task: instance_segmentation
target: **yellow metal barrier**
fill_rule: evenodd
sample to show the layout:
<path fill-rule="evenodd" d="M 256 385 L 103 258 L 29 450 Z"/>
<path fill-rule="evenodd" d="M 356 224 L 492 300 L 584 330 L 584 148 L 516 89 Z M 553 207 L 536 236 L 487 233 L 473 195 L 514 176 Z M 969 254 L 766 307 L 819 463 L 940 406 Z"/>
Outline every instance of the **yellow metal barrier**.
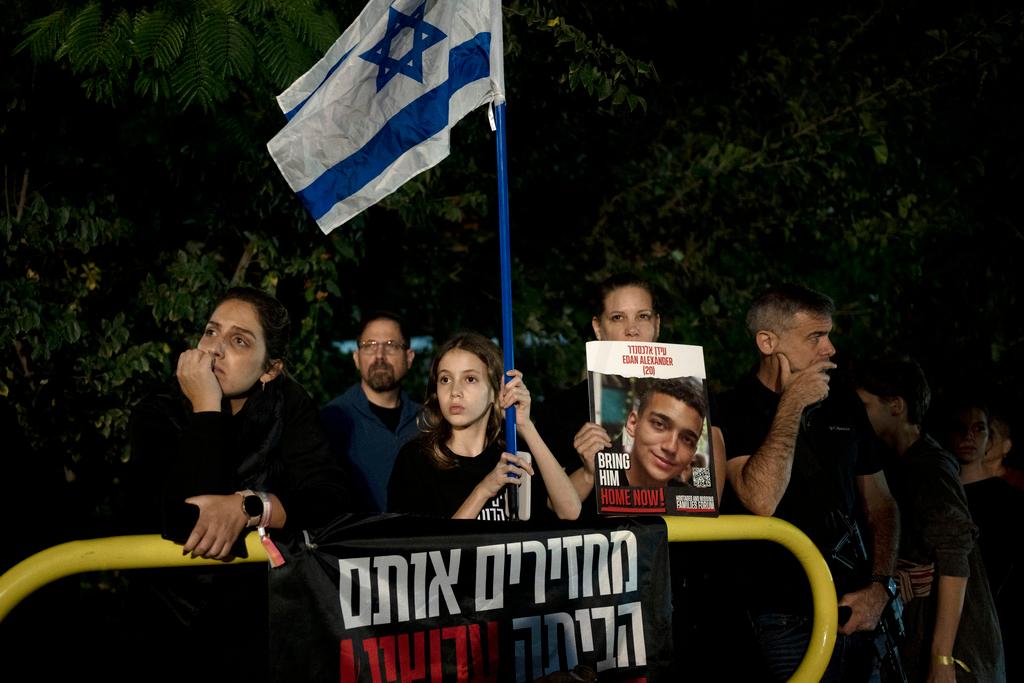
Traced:
<path fill-rule="evenodd" d="M 810 683 L 820 681 L 833 651 L 838 623 L 838 608 L 834 585 L 829 568 L 819 551 L 806 535 L 790 523 L 775 518 L 744 515 L 724 515 L 717 518 L 702 518 L 677 516 L 665 517 L 669 541 L 710 541 L 765 540 L 783 545 L 798 559 L 809 579 L 814 607 L 810 643 L 803 659 L 789 681 Z"/>
<path fill-rule="evenodd" d="M 835 644 L 838 614 L 834 585 L 827 565 L 815 546 L 803 533 L 789 523 L 772 518 L 738 515 L 728 515 L 715 518 L 665 517 L 670 542 L 701 541 L 764 540 L 780 543 L 795 555 L 809 577 L 814 603 L 811 643 L 791 682 L 819 682 Z M 0 576 L 0 622 L 18 604 L 34 591 L 56 580 L 78 573 L 93 571 L 225 564 L 216 560 L 192 559 L 181 554 L 181 547 L 156 535 L 140 535 L 103 538 L 69 542 L 46 549 L 24 560 Z M 255 533 L 247 537 L 248 558 L 233 562 L 266 562 L 266 554 Z"/>
<path fill-rule="evenodd" d="M 78 573 L 107 570 L 173 567 L 192 567 L 200 565 L 225 565 L 221 561 L 183 556 L 180 546 L 155 535 L 133 535 L 73 541 L 48 548 L 27 558 L 0 576 L 0 622 L 21 601 L 36 590 L 56 580 Z M 254 533 L 247 537 L 248 559 L 235 559 L 233 562 L 266 562 L 266 552 Z"/>

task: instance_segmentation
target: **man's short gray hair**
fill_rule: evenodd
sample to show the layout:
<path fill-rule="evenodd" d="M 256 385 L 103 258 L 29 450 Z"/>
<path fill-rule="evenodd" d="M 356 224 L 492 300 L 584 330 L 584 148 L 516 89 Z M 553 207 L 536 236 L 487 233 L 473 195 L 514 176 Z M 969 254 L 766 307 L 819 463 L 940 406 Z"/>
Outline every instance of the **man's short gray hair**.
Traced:
<path fill-rule="evenodd" d="M 753 336 L 764 329 L 779 334 L 789 327 L 792 317 L 801 312 L 821 317 L 831 318 L 835 311 L 835 304 L 829 296 L 799 284 L 785 284 L 772 288 L 757 299 L 748 310 L 746 321 L 748 329 Z"/>

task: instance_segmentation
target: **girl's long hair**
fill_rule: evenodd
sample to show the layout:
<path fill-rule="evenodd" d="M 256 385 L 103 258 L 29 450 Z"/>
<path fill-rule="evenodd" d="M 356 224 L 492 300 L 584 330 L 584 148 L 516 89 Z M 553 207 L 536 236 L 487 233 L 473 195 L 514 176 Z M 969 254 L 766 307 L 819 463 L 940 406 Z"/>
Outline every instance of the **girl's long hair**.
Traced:
<path fill-rule="evenodd" d="M 451 426 L 442 414 L 437 393 L 438 372 L 441 359 L 451 350 L 461 350 L 474 354 L 483 362 L 487 372 L 487 380 L 496 398 L 500 391 L 504 365 L 498 347 L 483 335 L 473 332 L 464 332 L 452 337 L 439 348 L 430 367 L 426 398 L 420 418 L 420 426 L 423 431 L 420 438 L 433 465 L 439 469 L 449 469 L 455 467 L 456 461 L 449 455 L 445 447 L 452 434 Z M 501 412 L 496 400 L 492 405 L 488 419 L 485 442 L 485 449 L 499 439 L 501 427 Z"/>

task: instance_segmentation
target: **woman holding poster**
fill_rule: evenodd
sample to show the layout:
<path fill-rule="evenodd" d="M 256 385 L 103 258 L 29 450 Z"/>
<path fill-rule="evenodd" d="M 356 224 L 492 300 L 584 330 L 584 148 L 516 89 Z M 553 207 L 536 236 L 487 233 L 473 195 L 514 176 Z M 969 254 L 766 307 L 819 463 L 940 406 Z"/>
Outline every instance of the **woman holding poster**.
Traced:
<path fill-rule="evenodd" d="M 540 424 L 543 433 L 547 434 L 556 451 L 556 456 L 566 470 L 584 504 L 584 516 L 597 516 L 599 508 L 595 488 L 603 468 L 606 474 L 612 469 L 599 467 L 598 453 L 627 451 L 620 446 L 620 435 L 590 415 L 592 391 L 585 380 L 547 400 Z M 644 351 L 630 351 L 623 346 L 623 352 L 635 356 L 638 365 L 661 366 L 668 358 L 645 352 L 659 340 L 661 321 L 652 285 L 633 273 L 620 273 L 603 280 L 595 291 L 592 325 L 595 339 L 606 342 L 623 342 L 643 347 Z M 708 452 L 714 463 L 704 462 L 699 451 L 692 462 L 704 470 L 714 469 L 719 474 L 714 477 L 717 498 L 721 497 L 724 486 L 725 445 L 719 429 L 712 425 L 703 438 L 714 446 Z M 640 363 L 640 359 L 652 361 Z"/>

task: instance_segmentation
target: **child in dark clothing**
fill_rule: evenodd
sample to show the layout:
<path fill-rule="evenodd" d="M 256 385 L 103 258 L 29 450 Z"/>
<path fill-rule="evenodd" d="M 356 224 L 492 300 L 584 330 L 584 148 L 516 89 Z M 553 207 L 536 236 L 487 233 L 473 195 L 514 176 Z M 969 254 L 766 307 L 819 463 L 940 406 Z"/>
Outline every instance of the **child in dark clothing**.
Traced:
<path fill-rule="evenodd" d="M 541 438 L 530 416 L 530 395 L 518 370 L 511 370 L 506 374 L 513 379 L 501 385 L 502 363 L 498 347 L 477 333 L 464 333 L 452 338 L 440 348 L 430 369 L 427 398 L 422 415 L 423 432 L 400 450 L 389 484 L 389 510 L 395 512 L 410 512 L 465 519 L 507 519 L 506 505 L 507 485 L 520 486 L 538 470 L 544 485 L 535 487 L 534 499 L 546 500 L 559 519 L 577 519 L 580 509 L 580 500 L 567 476 Z M 532 453 L 533 464 L 522 456 L 504 452 L 500 432 L 502 410 L 515 405 L 517 432 Z M 547 495 L 537 495 L 546 489 Z"/>

